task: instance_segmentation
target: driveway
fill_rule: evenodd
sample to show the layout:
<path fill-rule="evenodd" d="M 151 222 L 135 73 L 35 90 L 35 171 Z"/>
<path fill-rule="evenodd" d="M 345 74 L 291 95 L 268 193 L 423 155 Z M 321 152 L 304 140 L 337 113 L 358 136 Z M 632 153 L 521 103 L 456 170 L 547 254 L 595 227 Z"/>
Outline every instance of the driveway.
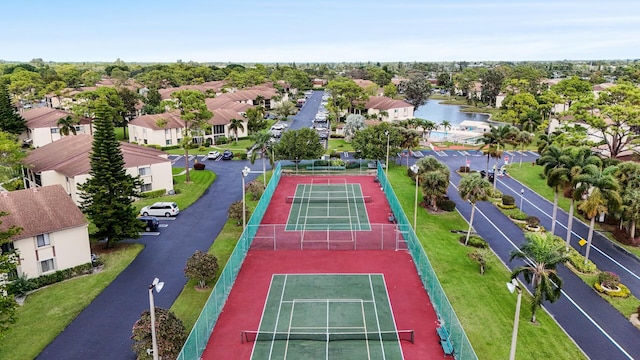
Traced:
<path fill-rule="evenodd" d="M 159 236 L 144 236 L 134 241 L 145 244 L 145 248 L 133 262 L 36 358 L 41 359 L 136 359 L 131 349 L 132 341 L 130 339 L 132 327 L 142 312 L 149 309 L 148 286 L 156 276 L 165 283 L 162 293 L 154 293 L 155 306 L 169 309 L 187 282 L 183 272 L 186 261 L 196 250 L 207 251 L 227 221 L 227 211 L 230 203 L 241 199 L 242 190 L 241 169 L 246 165 L 257 171 L 261 171 L 261 163 L 252 165 L 247 161 L 206 161 L 207 169 L 217 173 L 217 179 L 199 200 L 188 208 L 181 211 L 174 221 L 160 221 L 169 226 L 161 228 Z M 252 173 L 247 177 L 247 181 L 253 180 L 260 174 Z M 179 161 L 177 165 L 184 166 L 183 161 Z"/>

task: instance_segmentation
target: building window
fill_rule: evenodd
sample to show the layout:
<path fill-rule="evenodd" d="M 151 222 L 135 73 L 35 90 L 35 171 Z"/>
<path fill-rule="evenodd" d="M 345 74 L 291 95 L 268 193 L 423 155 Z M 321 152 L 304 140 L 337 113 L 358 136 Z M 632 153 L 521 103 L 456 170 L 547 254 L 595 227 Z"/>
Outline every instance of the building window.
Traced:
<path fill-rule="evenodd" d="M 171 136 L 170 129 L 165 129 L 165 137 L 169 137 Z"/>
<path fill-rule="evenodd" d="M 48 246 L 50 245 L 50 241 L 49 234 L 40 234 L 42 235 L 37 235 L 37 246 L 40 247 Z"/>
<path fill-rule="evenodd" d="M 41 261 L 40 264 L 41 268 L 41 272 L 44 273 L 50 272 L 55 270 L 55 268 L 54 259 L 46 259 L 48 260 Z"/>
<path fill-rule="evenodd" d="M 143 192 L 147 192 L 152 190 L 152 184 L 150 183 L 148 184 L 142 184 L 140 188 L 140 191 Z"/>
<path fill-rule="evenodd" d="M 214 125 L 213 128 L 213 133 L 214 135 L 218 135 L 222 134 L 223 135 L 225 134 L 225 130 L 224 125 Z"/>
<path fill-rule="evenodd" d="M 81 125 L 76 125 L 75 128 L 76 132 L 83 132 L 83 126 Z"/>
<path fill-rule="evenodd" d="M 172 143 L 171 139 L 167 139 L 166 141 L 166 145 L 168 146 L 172 145 Z"/>
<path fill-rule="evenodd" d="M 51 134 L 56 134 L 60 131 L 59 130 L 58 128 L 50 128 Z"/>
<path fill-rule="evenodd" d="M 139 171 L 139 175 L 142 176 L 149 175 L 151 173 L 150 168 L 151 167 L 142 167 L 138 169 Z"/>
<path fill-rule="evenodd" d="M 145 138 L 143 142 L 145 143 L 143 144 L 148 144 L 148 140 L 146 139 Z"/>

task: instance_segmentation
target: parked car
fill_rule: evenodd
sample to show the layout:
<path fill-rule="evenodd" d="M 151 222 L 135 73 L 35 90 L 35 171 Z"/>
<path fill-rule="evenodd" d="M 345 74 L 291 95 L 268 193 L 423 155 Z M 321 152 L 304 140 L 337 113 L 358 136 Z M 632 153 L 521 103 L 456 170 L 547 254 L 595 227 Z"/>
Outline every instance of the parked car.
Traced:
<path fill-rule="evenodd" d="M 225 150 L 222 155 L 222 160 L 231 160 L 233 158 L 234 154 L 229 150 Z"/>
<path fill-rule="evenodd" d="M 142 216 L 137 218 L 142 222 L 145 230 L 147 232 L 153 231 L 157 231 L 159 227 L 159 221 L 156 217 L 148 216 Z"/>
<path fill-rule="evenodd" d="M 214 160 L 218 158 L 221 155 L 219 151 L 212 151 L 207 154 L 206 159 L 210 160 Z"/>
<path fill-rule="evenodd" d="M 178 205 L 173 202 L 157 202 L 149 206 L 143 207 L 140 212 L 141 215 L 146 216 L 162 216 L 167 217 L 174 216 L 178 215 L 180 211 Z"/>
<path fill-rule="evenodd" d="M 271 130 L 277 130 L 281 131 L 285 129 L 286 126 L 282 123 L 275 123 L 271 128 Z"/>

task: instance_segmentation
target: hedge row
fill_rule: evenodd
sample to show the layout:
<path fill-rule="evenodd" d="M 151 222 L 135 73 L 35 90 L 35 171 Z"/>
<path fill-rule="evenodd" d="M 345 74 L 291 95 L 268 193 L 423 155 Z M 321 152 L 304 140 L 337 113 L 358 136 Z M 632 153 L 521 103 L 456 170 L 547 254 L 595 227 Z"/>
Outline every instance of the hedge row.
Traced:
<path fill-rule="evenodd" d="M 46 286 L 79 276 L 93 273 L 93 269 L 94 267 L 92 263 L 87 263 L 75 267 L 57 271 L 54 273 L 40 276 L 40 277 L 28 279 L 25 277 L 18 278 L 9 284 L 8 289 L 8 293 L 16 295 L 23 295 L 30 291 Z"/>

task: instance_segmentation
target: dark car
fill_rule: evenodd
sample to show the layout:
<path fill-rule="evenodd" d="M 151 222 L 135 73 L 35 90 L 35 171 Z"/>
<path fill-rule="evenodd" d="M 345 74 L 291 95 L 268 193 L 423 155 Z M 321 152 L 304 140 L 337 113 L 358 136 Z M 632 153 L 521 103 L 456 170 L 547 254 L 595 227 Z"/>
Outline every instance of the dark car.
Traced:
<path fill-rule="evenodd" d="M 231 160 L 233 158 L 234 154 L 229 150 L 225 150 L 222 155 L 222 160 Z"/>
<path fill-rule="evenodd" d="M 488 174 L 487 172 L 483 170 L 479 172 L 482 178 L 488 177 L 487 178 L 487 180 L 491 183 L 493 183 L 495 180 L 495 174 L 493 170 L 489 170 Z"/>
<path fill-rule="evenodd" d="M 157 231 L 159 227 L 159 222 L 157 218 L 155 217 L 145 216 L 138 217 L 138 218 L 143 224 L 143 226 L 146 232 L 155 231 Z"/>

